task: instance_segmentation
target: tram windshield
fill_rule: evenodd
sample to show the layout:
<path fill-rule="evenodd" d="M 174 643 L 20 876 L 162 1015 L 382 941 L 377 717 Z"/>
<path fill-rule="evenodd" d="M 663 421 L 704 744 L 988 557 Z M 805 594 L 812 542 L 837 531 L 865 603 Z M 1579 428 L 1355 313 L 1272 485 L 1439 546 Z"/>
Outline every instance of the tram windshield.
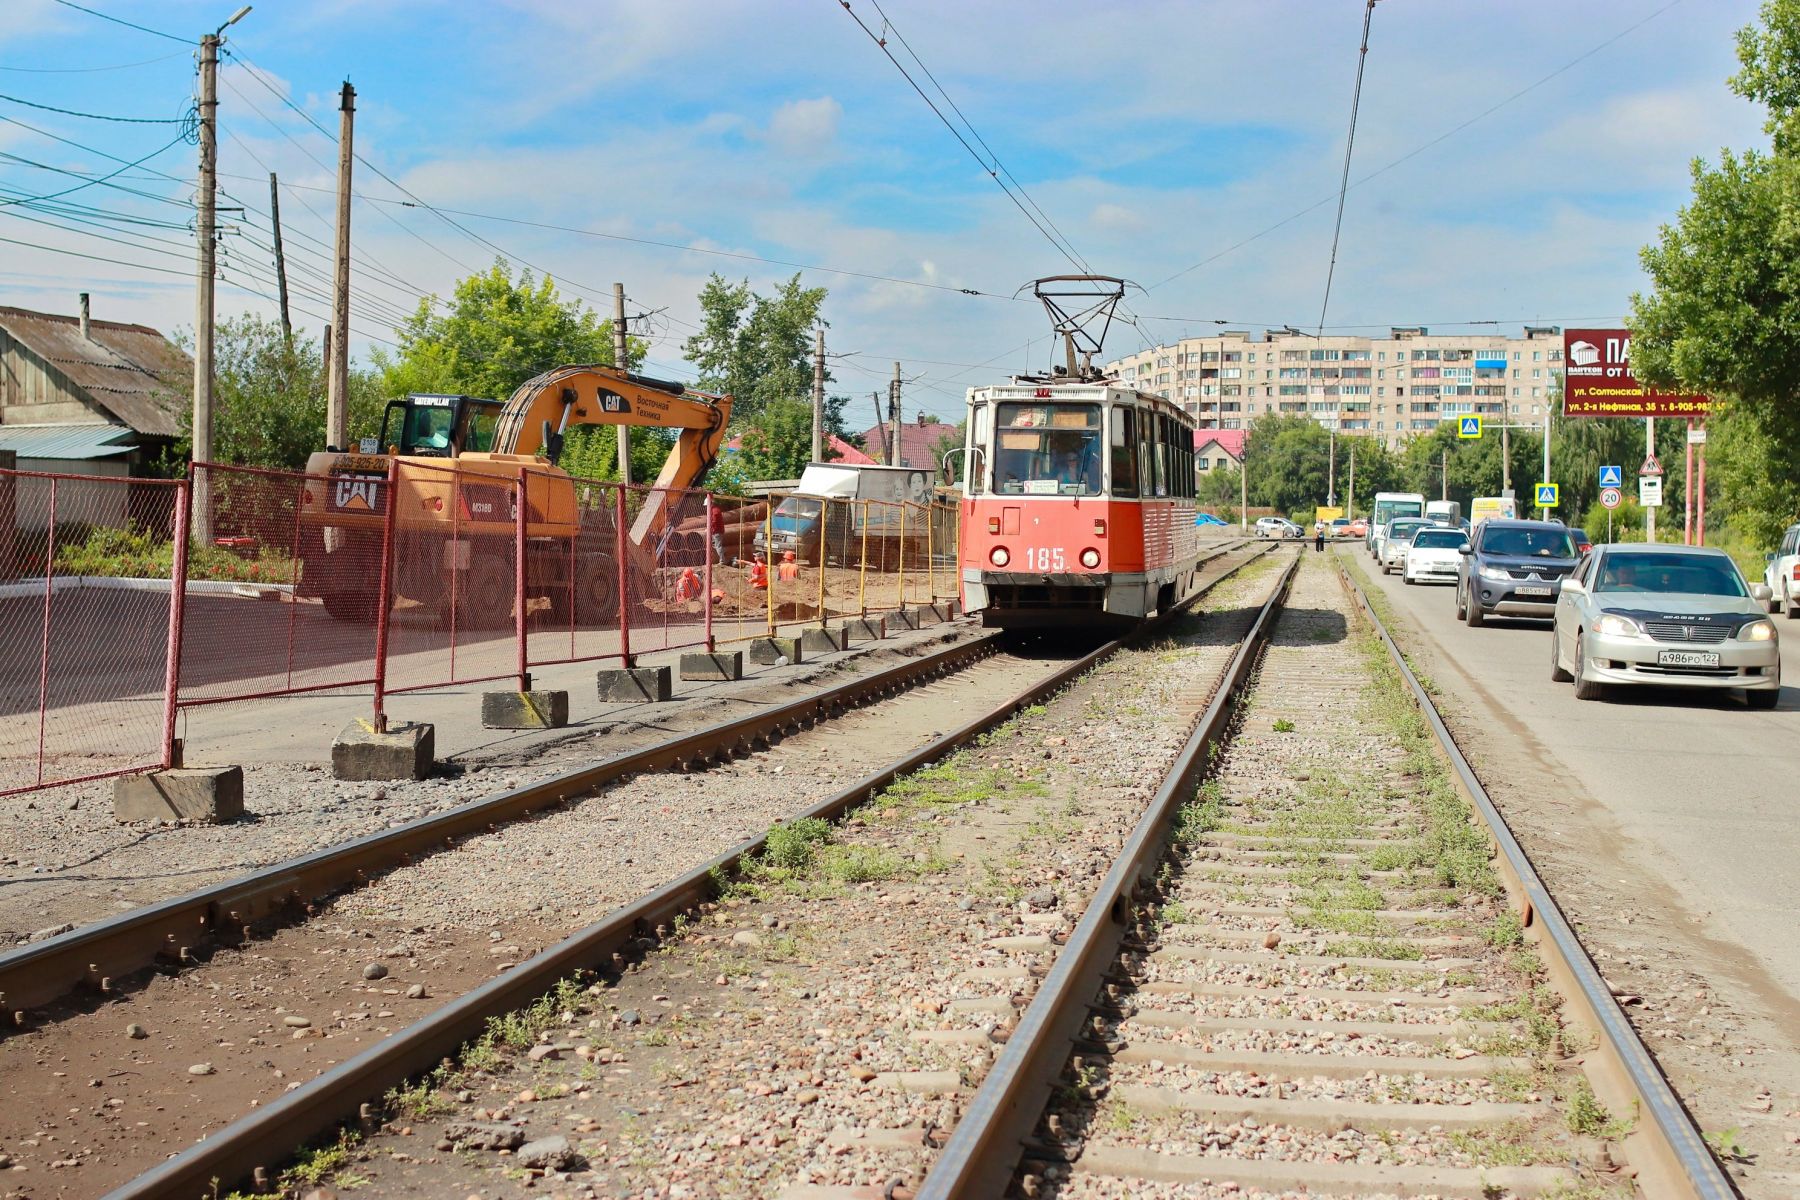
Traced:
<path fill-rule="evenodd" d="M 1098 495 L 1102 489 L 1101 442 L 1101 410 L 1096 404 L 1041 403 L 1006 403 L 998 406 L 994 468 L 994 491 L 1003 494 L 1084 496 Z"/>

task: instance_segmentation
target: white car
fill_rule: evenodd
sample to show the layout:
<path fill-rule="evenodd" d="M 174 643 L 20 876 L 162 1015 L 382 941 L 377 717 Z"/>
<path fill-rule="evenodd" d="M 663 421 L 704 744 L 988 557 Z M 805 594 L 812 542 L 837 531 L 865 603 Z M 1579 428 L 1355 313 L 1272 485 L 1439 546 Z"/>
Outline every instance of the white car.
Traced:
<path fill-rule="evenodd" d="M 1301 527 L 1288 519 L 1276 516 L 1266 516 L 1257 520 L 1254 529 L 1255 535 L 1259 537 L 1281 539 L 1302 537 L 1304 532 Z"/>
<path fill-rule="evenodd" d="M 1777 551 L 1768 556 L 1763 581 L 1771 589 L 1772 597 L 1768 602 L 1768 611 L 1772 613 L 1785 613 L 1791 619 L 1800 619 L 1800 523 L 1787 528 Z"/>
<path fill-rule="evenodd" d="M 1416 532 L 1432 527 L 1432 523 L 1423 518 L 1409 518 L 1392 519 L 1382 530 L 1377 553 L 1377 560 L 1384 575 L 1403 567 L 1408 545 Z"/>
<path fill-rule="evenodd" d="M 1456 584 L 1462 547 L 1468 540 L 1460 529 L 1434 526 L 1416 531 L 1406 551 L 1402 569 L 1403 583 L 1444 582 Z"/>

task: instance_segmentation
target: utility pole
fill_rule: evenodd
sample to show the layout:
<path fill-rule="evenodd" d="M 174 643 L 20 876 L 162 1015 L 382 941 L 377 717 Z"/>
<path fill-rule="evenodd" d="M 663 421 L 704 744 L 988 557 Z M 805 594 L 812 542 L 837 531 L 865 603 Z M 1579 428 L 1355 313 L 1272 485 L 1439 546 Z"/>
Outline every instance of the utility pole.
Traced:
<path fill-rule="evenodd" d="M 1348 483 L 1346 513 L 1346 517 L 1354 518 L 1355 474 L 1355 453 L 1353 447 L 1349 454 L 1348 473 Z"/>
<path fill-rule="evenodd" d="M 1645 540 L 1649 543 L 1656 543 L 1656 506 L 1645 506 L 1643 510 L 1645 523 Z M 1655 417 L 1646 417 L 1646 462 L 1655 457 Z"/>
<path fill-rule="evenodd" d="M 1502 448 L 1502 497 L 1511 497 L 1509 427 L 1506 423 L 1501 425 Z"/>
<path fill-rule="evenodd" d="M 824 381 L 825 369 L 824 330 L 821 325 L 815 332 L 815 355 L 813 375 L 812 402 L 811 462 L 823 462 Z"/>
<path fill-rule="evenodd" d="M 212 413 L 214 358 L 215 227 L 217 71 L 220 36 L 217 32 L 200 38 L 199 169 L 197 204 L 197 279 L 192 428 L 192 461 L 209 462 L 213 459 Z M 191 514 L 193 531 L 203 545 L 211 545 L 210 480 L 202 473 L 194 474 Z"/>
<path fill-rule="evenodd" d="M 273 248 L 278 289 L 279 315 L 285 344 L 290 344 L 292 335 L 289 310 L 289 297 L 279 209 L 277 174 L 270 171 L 270 209 L 273 237 Z"/>
<path fill-rule="evenodd" d="M 1542 482 L 1552 482 L 1551 467 L 1551 406 L 1546 404 L 1544 416 L 1543 439 L 1543 469 Z M 1546 510 L 1545 517 L 1549 515 Z"/>
<path fill-rule="evenodd" d="M 1248 501 L 1247 485 L 1249 440 L 1246 436 L 1243 456 L 1240 466 L 1240 531 L 1246 531 L 1248 527 L 1247 517 Z"/>
<path fill-rule="evenodd" d="M 892 433 L 890 441 L 890 465 L 904 465 L 900 447 L 900 441 L 902 421 L 901 402 L 901 365 L 897 360 L 894 364 L 893 378 L 890 387 L 890 416 L 892 424 Z M 1071 348 L 1071 363 L 1073 360 L 1073 353 Z"/>
<path fill-rule="evenodd" d="M 1328 473 L 1328 491 L 1327 502 L 1328 506 L 1335 506 L 1335 417 L 1333 417 L 1334 426 L 1329 432 Z"/>
<path fill-rule="evenodd" d="M 886 438 L 887 426 L 883 419 L 880 401 L 880 394 L 876 391 L 872 396 L 872 406 L 877 419 L 873 432 L 882 435 L 881 440 L 885 442 Z M 882 459 L 884 463 L 891 463 L 891 450 L 884 449 L 882 453 Z"/>
<path fill-rule="evenodd" d="M 328 381 L 326 444 L 328 449 L 348 450 L 348 361 L 351 198 L 353 153 L 354 88 L 345 80 L 340 95 L 340 125 L 333 311 L 332 348 Z"/>
<path fill-rule="evenodd" d="M 621 371 L 629 371 L 629 362 L 626 326 L 624 284 L 616 281 L 613 286 L 614 311 L 612 325 L 614 366 Z M 629 453 L 629 429 L 625 424 L 616 425 L 617 465 L 620 482 L 629 485 L 631 481 L 631 467 Z"/>
<path fill-rule="evenodd" d="M 1441 465 L 1441 491 L 1440 500 L 1448 501 L 1448 448 L 1442 452 Z"/>

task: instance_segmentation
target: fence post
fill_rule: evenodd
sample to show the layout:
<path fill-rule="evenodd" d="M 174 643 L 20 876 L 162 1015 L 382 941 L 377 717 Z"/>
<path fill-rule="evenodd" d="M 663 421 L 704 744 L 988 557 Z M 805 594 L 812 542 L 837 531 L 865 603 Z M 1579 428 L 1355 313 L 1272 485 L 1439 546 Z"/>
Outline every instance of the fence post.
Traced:
<path fill-rule="evenodd" d="M 49 511 L 46 542 L 44 605 L 40 657 L 39 721 L 36 783 L 41 786 L 44 780 L 44 753 L 50 644 L 55 570 L 57 499 L 57 479 L 50 479 Z"/>
<path fill-rule="evenodd" d="M 708 653 L 715 652 L 716 646 L 713 631 L 714 549 L 713 519 L 715 507 L 714 495 L 709 492 L 704 495 L 704 509 L 706 520 L 704 543 L 703 603 L 705 644 Z"/>
<path fill-rule="evenodd" d="M 764 542 L 764 579 L 766 596 L 767 636 L 772 637 L 776 635 L 775 606 L 775 587 L 778 577 L 774 559 L 774 549 L 772 519 L 776 503 L 774 493 L 769 493 L 766 498 Z"/>
<path fill-rule="evenodd" d="M 927 542 L 928 604 L 935 604 L 936 595 L 935 569 L 936 571 L 935 544 L 936 502 L 928 502 L 926 508 Z"/>
<path fill-rule="evenodd" d="M 622 665 L 628 669 L 635 666 L 635 660 L 630 649 L 630 598 L 628 579 L 625 492 L 623 484 L 615 486 L 615 550 L 617 567 L 618 607 Z"/>
<path fill-rule="evenodd" d="M 527 643 L 526 596 L 527 545 L 527 470 L 522 467 L 515 483 L 515 580 L 514 597 L 518 690 L 522 693 L 531 689 Z"/>
<path fill-rule="evenodd" d="M 824 629 L 827 625 L 826 598 L 826 580 L 828 557 L 828 523 L 831 499 L 821 499 L 820 504 L 820 519 L 818 565 L 818 617 L 820 628 Z"/>
<path fill-rule="evenodd" d="M 906 599 L 905 550 L 907 502 L 900 501 L 900 522 L 897 567 L 898 587 L 896 608 L 904 610 Z"/>
<path fill-rule="evenodd" d="M 18 573 L 16 556 L 17 532 L 16 500 L 17 494 L 16 477 L 7 472 L 16 468 L 16 453 L 9 450 L 0 450 L 0 582 L 10 580 Z"/>
<path fill-rule="evenodd" d="M 869 500 L 864 499 L 860 501 L 851 501 L 852 505 L 861 503 L 862 526 L 859 571 L 859 589 L 858 600 L 860 617 L 866 618 L 868 614 L 866 599 L 866 579 L 868 560 L 868 510 Z"/>
<path fill-rule="evenodd" d="M 173 557 L 170 584 L 170 605 L 167 640 L 161 767 L 166 770 L 182 766 L 181 756 L 177 754 L 175 735 L 177 720 L 181 654 L 184 630 L 185 600 L 189 552 L 189 532 L 191 497 L 191 484 L 188 479 L 176 482 Z"/>
<path fill-rule="evenodd" d="M 376 617 L 376 639 L 373 692 L 374 708 L 373 716 L 374 732 L 384 734 L 387 730 L 385 707 L 385 691 L 388 649 L 396 517 L 398 507 L 397 484 L 399 465 L 398 459 L 390 459 L 387 481 Z"/>

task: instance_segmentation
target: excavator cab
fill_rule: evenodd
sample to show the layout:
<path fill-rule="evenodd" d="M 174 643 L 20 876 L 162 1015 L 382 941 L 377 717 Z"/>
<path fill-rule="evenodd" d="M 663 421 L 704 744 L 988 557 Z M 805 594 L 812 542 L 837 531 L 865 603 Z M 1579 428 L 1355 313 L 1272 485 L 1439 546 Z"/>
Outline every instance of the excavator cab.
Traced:
<path fill-rule="evenodd" d="M 463 395 L 413 394 L 388 402 L 379 438 L 369 445 L 367 438 L 361 449 L 364 454 L 380 454 L 394 447 L 401 456 L 454 457 L 465 451 L 484 452 L 492 448 L 497 420 L 504 406 L 500 401 Z"/>

